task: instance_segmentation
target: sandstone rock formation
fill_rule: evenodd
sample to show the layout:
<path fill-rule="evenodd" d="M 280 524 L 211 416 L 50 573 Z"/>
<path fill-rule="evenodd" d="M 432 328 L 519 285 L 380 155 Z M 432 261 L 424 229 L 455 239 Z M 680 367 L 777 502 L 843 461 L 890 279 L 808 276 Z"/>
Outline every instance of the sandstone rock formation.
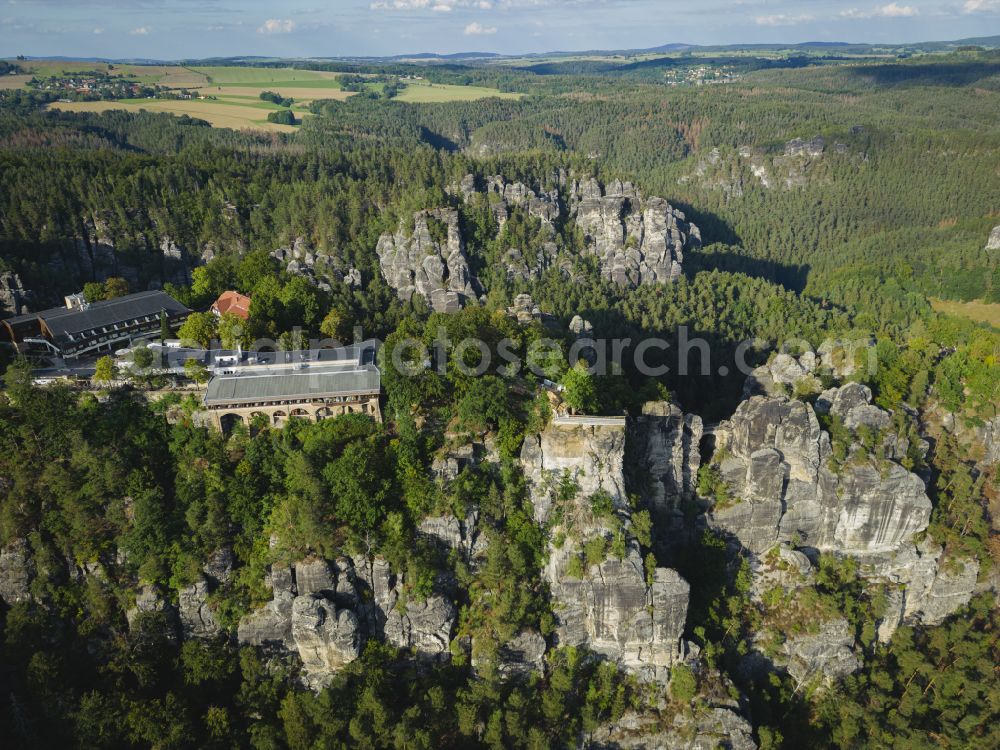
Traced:
<path fill-rule="evenodd" d="M 985 250 L 990 251 L 1000 250 L 1000 226 L 996 226 L 992 230 L 985 246 Z"/>
<path fill-rule="evenodd" d="M 0 550 L 0 599 L 9 606 L 31 599 L 30 585 L 36 573 L 34 560 L 27 540 L 19 537 Z"/>
<path fill-rule="evenodd" d="M 729 488 L 731 503 L 712 512 L 713 523 L 719 528 L 734 535 L 749 551 L 761 553 L 779 541 L 792 541 L 824 551 L 863 557 L 899 551 L 916 533 L 926 528 L 932 507 L 920 479 L 893 462 L 855 461 L 835 471 L 830 467 L 831 449 L 829 435 L 821 429 L 813 407 L 800 401 L 756 396 L 741 404 L 731 420 L 716 429 L 716 449 L 723 457 L 718 466 Z"/>
<path fill-rule="evenodd" d="M 716 452 L 713 463 L 726 485 L 728 497 L 711 510 L 708 523 L 737 541 L 750 554 L 757 590 L 775 584 L 760 559 L 778 543 L 858 560 L 860 576 L 887 591 L 888 610 L 878 625 L 878 639 L 886 641 L 902 621 L 936 624 L 968 603 L 977 584 L 979 566 L 976 560 L 946 558 L 941 546 L 926 538 L 915 545 L 914 538 L 928 527 L 931 506 L 922 480 L 894 460 L 908 451 L 907 438 L 894 433 L 892 415 L 870 403 L 872 392 L 862 384 L 851 383 L 824 391 L 812 405 L 783 397 L 754 396 L 741 404 L 731 419 L 716 428 Z M 854 638 L 828 619 L 819 634 L 787 639 L 770 658 L 800 680 L 814 673 L 843 673 L 852 663 L 846 652 Z M 829 434 L 821 428 L 816 412 L 838 418 L 846 430 L 856 433 L 863 429 L 877 440 L 878 458 L 856 440 L 835 461 Z M 804 556 L 782 547 L 780 553 L 784 571 L 799 571 L 793 578 L 808 580 L 812 574 Z M 786 591 L 805 584 L 788 579 L 776 583 Z"/>
<path fill-rule="evenodd" d="M 664 720 L 654 714 L 628 711 L 618 721 L 601 726 L 593 734 L 588 747 L 597 750 L 714 750 L 722 748 L 729 750 L 756 750 L 752 726 L 740 712 L 736 703 L 713 700 L 704 708 L 692 713 L 677 713 Z"/>
<path fill-rule="evenodd" d="M 485 201 L 501 231 L 515 210 L 540 221 L 541 231 L 533 247 L 506 247 L 499 262 L 508 280 L 532 281 L 554 266 L 568 279 L 578 272 L 578 259 L 570 253 L 560 254 L 556 226 L 560 220 L 571 220 L 584 232 L 584 255 L 596 256 L 602 276 L 627 287 L 675 281 L 680 276 L 684 253 L 701 246 L 700 229 L 662 198 L 644 198 L 632 184 L 614 181 L 605 188 L 594 178 L 569 182 L 565 171 L 550 175 L 546 188 L 508 181 L 501 175 L 487 177 L 481 190 L 474 175 L 468 175 L 449 191 L 466 202 Z M 428 299 L 435 310 L 452 312 L 480 292 L 479 282 L 469 273 L 463 240 L 458 229 L 457 213 L 449 208 L 418 212 L 412 237 L 401 231 L 381 236 L 377 248 L 384 277 L 404 300 L 417 293 Z M 427 228 L 428 219 L 442 221 L 448 225 L 448 242 L 435 241 Z M 561 195 L 562 188 L 569 188 L 565 204 Z"/>
<path fill-rule="evenodd" d="M 361 286 L 361 275 L 358 269 L 345 263 L 333 253 L 313 249 L 304 237 L 297 237 L 289 247 L 280 247 L 271 252 L 271 256 L 275 258 L 289 274 L 301 276 L 317 287 L 330 292 L 332 282 L 344 283 L 352 287 Z"/>
<path fill-rule="evenodd" d="M 639 494 L 652 514 L 657 540 L 662 544 L 676 540 L 683 530 L 684 520 L 681 503 L 695 498 L 700 459 L 699 446 L 703 431 L 702 418 L 693 414 L 685 414 L 675 405 L 668 402 L 649 402 L 643 406 L 641 415 L 629 423 L 626 476 L 631 490 Z"/>
<path fill-rule="evenodd" d="M 15 273 L 5 271 L 0 274 L 0 317 L 19 315 L 28 312 L 33 296 L 31 292 L 25 289 L 19 275 Z"/>
<path fill-rule="evenodd" d="M 594 179 L 573 184 L 570 205 L 577 225 L 584 233 L 588 253 L 597 256 L 604 276 L 621 285 L 629 287 L 674 281 L 680 277 L 685 249 L 700 247 L 700 229 L 686 220 L 685 215 L 661 198 L 644 198 L 632 184 L 613 181 L 606 190 Z"/>
<path fill-rule="evenodd" d="M 402 300 L 409 300 L 414 293 L 422 295 L 436 312 L 454 312 L 461 308 L 466 300 L 478 298 L 479 284 L 470 271 L 459 226 L 458 212 L 450 208 L 416 212 L 414 216 L 414 228 L 410 235 L 402 227 L 394 234 L 385 233 L 379 240 L 376 249 L 383 275 Z M 445 238 L 438 237 L 431 230 L 434 222 L 444 226 Z"/>
<path fill-rule="evenodd" d="M 338 670 L 358 657 L 367 638 L 380 639 L 397 647 L 412 649 L 419 657 L 446 658 L 457 613 L 452 602 L 437 593 L 422 601 L 409 596 L 404 599 L 385 562 L 377 559 L 357 569 L 350 558 L 342 557 L 333 562 L 318 557 L 299 561 L 293 566 L 273 565 L 269 575 L 273 598 L 262 607 L 244 617 L 238 625 L 238 642 L 297 654 L 303 665 L 306 683 L 315 689 L 325 686 Z"/>
<path fill-rule="evenodd" d="M 572 421 L 551 424 L 539 435 L 526 438 L 521 458 L 530 489 L 536 521 L 550 527 L 549 560 L 543 574 L 549 584 L 557 622 L 555 639 L 559 645 L 584 646 L 646 679 L 665 681 L 670 666 L 683 656 L 682 637 L 690 587 L 675 571 L 663 568 L 645 571 L 638 543 L 633 536 L 622 471 L 626 425 L 588 424 L 586 420 Z M 580 548 L 593 550 L 595 543 L 602 552 L 596 560 L 592 551 L 581 555 Z"/>

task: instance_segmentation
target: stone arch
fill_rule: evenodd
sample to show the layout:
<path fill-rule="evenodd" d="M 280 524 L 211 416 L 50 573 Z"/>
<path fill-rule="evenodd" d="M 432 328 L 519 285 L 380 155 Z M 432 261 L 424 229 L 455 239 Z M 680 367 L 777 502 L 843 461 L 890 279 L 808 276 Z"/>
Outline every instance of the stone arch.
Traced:
<path fill-rule="evenodd" d="M 272 420 L 274 425 L 279 426 L 283 424 L 287 419 L 288 416 L 286 412 L 282 410 L 277 410 L 272 413 Z"/>
<path fill-rule="evenodd" d="M 219 416 L 219 421 L 220 427 L 223 433 L 229 433 L 238 425 L 244 425 L 245 421 L 243 416 L 237 413 L 230 412 Z"/>
<path fill-rule="evenodd" d="M 332 418 L 334 415 L 333 411 L 328 407 L 324 406 L 318 408 L 315 413 L 316 420 L 320 421 L 324 419 Z"/>
<path fill-rule="evenodd" d="M 306 409 L 298 407 L 291 409 L 289 416 L 297 418 L 309 418 L 309 413 Z"/>

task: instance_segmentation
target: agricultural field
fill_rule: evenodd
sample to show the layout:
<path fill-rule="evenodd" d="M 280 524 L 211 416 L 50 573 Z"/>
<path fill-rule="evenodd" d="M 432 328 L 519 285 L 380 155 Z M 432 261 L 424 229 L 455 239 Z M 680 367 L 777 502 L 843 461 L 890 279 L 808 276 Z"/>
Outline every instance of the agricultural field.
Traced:
<path fill-rule="evenodd" d="M 967 318 L 977 322 L 984 322 L 1000 330 L 1000 303 L 988 303 L 978 300 L 967 302 L 931 298 L 930 302 L 935 311 L 943 313 Z"/>
<path fill-rule="evenodd" d="M 6 75 L 0 76 L 0 89 L 13 89 L 24 88 L 31 78 L 30 75 L 19 75 Z"/>
<path fill-rule="evenodd" d="M 411 103 L 436 103 L 458 101 L 473 101 L 486 98 L 495 97 L 507 99 L 520 99 L 523 94 L 515 93 L 505 93 L 493 88 L 439 84 L 435 84 L 425 81 L 405 81 L 406 86 L 394 100 Z"/>
<path fill-rule="evenodd" d="M 221 100 L 188 100 L 143 99 L 137 100 L 70 102 L 59 102 L 48 105 L 54 110 L 100 112 L 114 110 L 164 112 L 204 119 L 216 127 L 238 129 L 255 129 L 276 132 L 294 132 L 297 127 L 267 122 L 267 113 L 279 108 L 258 100 L 250 100 L 244 103 L 231 103 Z M 296 111 L 296 117 L 310 116 L 308 112 Z"/>
<path fill-rule="evenodd" d="M 279 68 L 251 68 L 230 66 L 206 67 L 114 65 L 109 71 L 109 65 L 94 63 L 68 63 L 64 61 L 31 61 L 28 66 L 36 76 L 61 76 L 91 70 L 123 74 L 143 83 L 160 85 L 175 89 L 188 89 L 197 95 L 211 98 L 183 100 L 155 99 L 53 103 L 50 108 L 68 111 L 105 111 L 113 109 L 158 111 L 201 118 L 218 127 L 241 129 L 251 128 L 279 132 L 292 132 L 296 127 L 267 122 L 267 114 L 281 107 L 260 99 L 260 92 L 271 90 L 296 100 L 293 109 L 298 117 L 309 116 L 307 109 L 310 102 L 317 99 L 344 99 L 352 94 L 341 90 L 335 73 Z M 29 80 L 24 76 L 11 76 L 12 79 Z"/>

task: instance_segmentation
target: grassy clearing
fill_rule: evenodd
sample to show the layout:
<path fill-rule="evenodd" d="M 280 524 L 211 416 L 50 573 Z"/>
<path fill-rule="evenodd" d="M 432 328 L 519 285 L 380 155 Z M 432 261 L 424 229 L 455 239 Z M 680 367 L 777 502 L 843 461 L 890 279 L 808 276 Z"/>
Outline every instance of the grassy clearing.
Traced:
<path fill-rule="evenodd" d="M 214 126 L 235 129 L 253 129 L 277 132 L 295 132 L 295 126 L 283 125 L 268 122 L 265 117 L 270 109 L 220 101 L 146 99 L 142 100 L 80 102 L 59 102 L 49 105 L 50 108 L 78 112 L 101 112 L 113 110 L 164 112 L 180 115 L 184 114 L 206 120 Z"/>
<path fill-rule="evenodd" d="M 483 87 L 440 84 L 433 84 L 423 81 L 407 81 L 405 89 L 396 97 L 397 101 L 412 103 L 437 103 L 457 101 L 472 101 L 485 98 L 496 97 L 507 99 L 520 99 L 522 94 L 501 92 L 497 89 Z"/>
<path fill-rule="evenodd" d="M 1000 303 L 988 303 L 978 300 L 963 302 L 931 298 L 930 302 L 934 310 L 938 312 L 967 318 L 977 322 L 985 322 L 996 328 L 1000 328 Z"/>

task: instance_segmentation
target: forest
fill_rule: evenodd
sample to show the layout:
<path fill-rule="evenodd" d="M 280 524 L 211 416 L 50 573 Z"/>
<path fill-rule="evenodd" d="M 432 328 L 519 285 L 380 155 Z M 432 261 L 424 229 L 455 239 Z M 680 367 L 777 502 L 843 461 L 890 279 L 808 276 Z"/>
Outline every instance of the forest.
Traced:
<path fill-rule="evenodd" d="M 0 283 L 16 277 L 37 310 L 85 288 L 90 299 L 160 286 L 195 311 L 177 335 L 203 344 L 218 336 L 229 347 L 267 336 L 288 348 L 308 337 L 348 338 L 356 328 L 383 342 L 381 365 L 402 341 L 475 338 L 494 350 L 505 339 L 524 360 L 539 339 L 557 342 L 542 368 L 577 412 L 642 419 L 646 402 L 667 401 L 715 426 L 746 401 L 744 372 L 692 374 L 647 375 L 630 366 L 590 377 L 567 361 L 575 315 L 607 339 L 659 337 L 678 350 L 679 331 L 708 340 L 714 361 L 732 363 L 742 342 L 756 338 L 750 364 L 768 366 L 786 343 L 814 348 L 832 339 L 865 341 L 878 366 L 842 377 L 870 390 L 872 406 L 892 415 L 879 435 L 820 414 L 838 478 L 866 451 L 913 471 L 931 502 L 923 539 L 978 565 L 978 585 L 962 607 L 936 625 L 906 620 L 883 642 L 873 636 L 886 592 L 864 585 L 850 556 L 820 555 L 810 602 L 816 610 L 842 613 L 856 645 L 858 669 L 825 685 L 801 684 L 780 669 L 761 679 L 742 670 L 773 604 L 754 590 L 751 557 L 704 520 L 727 503 L 725 459 L 704 446 L 696 502 L 682 504 L 683 543 L 668 549 L 654 509 L 633 492 L 628 525 L 650 581 L 668 562 L 692 588 L 682 637 L 698 649 L 699 666 L 673 665 L 666 684 L 652 684 L 579 646 L 555 642 L 559 612 L 547 575 L 556 522 L 539 523 L 524 466 L 525 446 L 553 417 L 541 378 L 491 368 L 479 378 L 451 365 L 404 376 L 383 365 L 384 424 L 359 415 L 218 433 L 199 424 L 197 398 L 179 391 L 151 400 L 152 375 L 117 390 L 35 385 L 29 362 L 0 349 L 0 538 L 2 578 L 16 559 L 31 561 L 26 594 L 0 606 L 0 731 L 15 747 L 496 748 L 606 747 L 605 727 L 641 714 L 662 727 L 694 727 L 722 703 L 742 713 L 757 747 L 990 747 L 998 745 L 1000 622 L 995 596 L 997 467 L 982 436 L 1000 442 L 1000 330 L 932 309 L 931 299 L 1000 303 L 1000 259 L 987 240 L 1000 219 L 1000 63 L 994 53 L 974 50 L 880 64 L 797 57 L 775 64 L 740 63 L 738 81 L 705 87 L 667 87 L 659 69 L 562 64 L 529 67 L 372 64 L 365 73 L 425 75 L 434 82 L 497 87 L 526 97 L 422 105 L 365 97 L 315 102 L 294 135 L 215 129 L 196 119 L 149 113 L 48 111 L 46 93 L 0 91 Z M 447 590 L 457 614 L 445 658 L 428 661 L 374 638 L 319 691 L 305 686 L 298 660 L 238 640 L 239 624 L 273 597 L 272 571 L 314 557 L 333 559 L 384 559 L 406 606 Z M 646 196 L 662 196 L 701 229 L 701 245 L 685 252 L 682 277 L 671 283 L 623 287 L 602 275 L 579 227 L 564 216 L 546 225 L 516 206 L 500 227 L 492 197 L 462 200 L 459 187 L 468 174 L 480 186 L 495 174 L 571 203 L 572 182 L 629 180 Z M 485 290 L 458 312 L 435 312 L 419 293 L 404 301 L 386 279 L 377 247 L 386 233 L 413 231 L 416 211 L 456 210 L 469 266 Z M 181 638 L 165 607 L 142 610 L 135 601 L 148 587 L 173 607 L 221 549 L 231 550 L 231 569 L 207 598 L 219 631 L 210 638 Z M 475 515 L 486 543 L 476 564 L 421 532 L 427 519 Z M 545 669 L 514 677 L 497 667 L 499 650 L 525 630 L 546 639 Z M 534 251 L 548 241 L 563 262 L 524 278 L 503 271 L 507 250 Z M 491 457 L 440 479 L 439 459 L 464 441 L 491 445 Z M 251 296 L 250 318 L 238 326 L 204 312 L 227 289 Z M 823 371 L 812 388 L 788 389 L 782 398 L 814 405 L 839 379 Z M 286 262 L 297 246 L 324 260 L 323 283 Z M 507 311 L 524 293 L 555 322 L 517 321 Z M 580 561 L 627 557 L 610 537 L 607 549 L 582 548 Z M 889 431 L 905 445 L 896 455 L 883 439 Z"/>

